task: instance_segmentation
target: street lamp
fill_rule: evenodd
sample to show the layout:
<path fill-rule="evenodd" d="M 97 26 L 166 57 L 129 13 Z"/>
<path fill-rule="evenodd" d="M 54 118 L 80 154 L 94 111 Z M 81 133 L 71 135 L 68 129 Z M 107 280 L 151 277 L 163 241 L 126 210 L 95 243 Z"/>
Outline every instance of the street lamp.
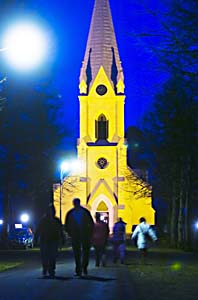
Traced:
<path fill-rule="evenodd" d="M 42 62 L 43 63 L 47 56 L 47 51 L 49 48 L 49 36 L 45 30 L 37 23 L 33 21 L 27 20 L 22 21 L 20 20 L 10 25 L 5 29 L 4 34 L 0 38 L 0 54 L 3 59 L 13 68 L 19 71 L 27 71 L 32 70 L 39 66 Z M 6 228 L 6 232 L 9 225 L 7 220 L 5 217 L 4 222 L 4 227 Z M 6 80 L 6 76 L 3 76 L 3 78 L 0 78 L 0 86 Z M 3 214 L 8 215 L 8 211 L 6 211 Z M 5 98 L 2 98 L 1 101 L 5 100 Z M 8 208 L 4 209 L 8 210 Z"/>
<path fill-rule="evenodd" d="M 23 213 L 20 217 L 21 222 L 23 223 L 27 223 L 29 220 L 29 215 L 27 213 Z"/>
<path fill-rule="evenodd" d="M 195 223 L 195 228 L 198 232 L 198 221 L 196 222 Z"/>
<path fill-rule="evenodd" d="M 69 169 L 69 165 L 68 162 L 64 161 L 65 162 L 62 162 L 60 170 L 60 220 L 62 225 L 62 198 L 63 188 L 62 190 L 63 182 L 63 176 L 66 171 L 67 173 Z"/>
<path fill-rule="evenodd" d="M 63 184 L 64 178 L 70 174 L 68 173 L 71 173 L 75 175 L 79 174 L 82 170 L 82 165 L 79 160 L 73 159 L 75 160 L 71 160 L 63 161 L 60 168 L 60 204 L 60 220 L 62 224 L 62 204 L 63 188 Z M 64 175 L 66 173 L 68 174 L 65 176 Z"/>
<path fill-rule="evenodd" d="M 48 43 L 48 37 L 46 33 L 37 25 L 33 23 L 23 21 L 25 22 L 18 22 L 11 25 L 5 32 L 2 38 L 2 42 L 3 48 L 0 49 L 0 52 L 4 53 L 5 60 L 14 68 L 21 71 L 25 71 L 33 69 L 43 62 L 47 55 L 47 49 L 49 48 Z"/>

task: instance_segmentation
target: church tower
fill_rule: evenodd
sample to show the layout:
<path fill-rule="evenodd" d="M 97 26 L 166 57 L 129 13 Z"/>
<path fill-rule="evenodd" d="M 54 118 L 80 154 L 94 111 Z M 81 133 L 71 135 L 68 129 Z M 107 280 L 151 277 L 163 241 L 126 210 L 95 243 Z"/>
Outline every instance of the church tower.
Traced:
<path fill-rule="evenodd" d="M 78 159 L 81 163 L 83 167 L 78 174 L 72 174 L 64 180 L 62 192 L 62 202 L 59 201 L 60 187 L 55 188 L 54 201 L 58 212 L 60 209 L 60 204 L 63 217 L 72 206 L 72 199 L 78 196 L 81 200 L 81 204 L 88 208 L 94 217 L 96 212 L 101 213 L 101 218 L 108 223 L 111 230 L 118 217 L 122 217 L 127 224 L 126 228 L 128 233 L 131 233 L 132 225 L 139 223 L 139 218 L 144 216 L 150 224 L 154 224 L 154 217 L 155 213 L 152 207 L 151 196 L 151 188 L 133 171 L 127 165 L 127 146 L 124 137 L 124 109 L 125 97 L 124 90 L 125 88 L 123 71 L 119 55 L 112 19 L 110 7 L 108 0 L 95 0 L 92 18 L 89 33 L 85 54 L 80 73 L 79 88 L 80 122 L 80 136 L 77 143 L 78 155 Z"/>

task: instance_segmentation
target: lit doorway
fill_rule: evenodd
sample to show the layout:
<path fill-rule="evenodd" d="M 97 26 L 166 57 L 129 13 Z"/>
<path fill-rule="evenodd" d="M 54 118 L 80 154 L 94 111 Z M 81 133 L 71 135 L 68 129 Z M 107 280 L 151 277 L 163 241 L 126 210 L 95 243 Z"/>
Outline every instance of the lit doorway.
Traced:
<path fill-rule="evenodd" d="M 103 220 L 106 219 L 104 220 L 108 223 L 110 231 L 111 234 L 113 229 L 114 223 L 114 215 L 115 213 L 114 208 L 111 201 L 106 195 L 102 194 L 100 194 L 93 202 L 91 206 L 91 213 L 94 219 L 95 219 L 95 216 L 96 212 L 100 214 Z"/>
<path fill-rule="evenodd" d="M 98 212 L 96 213 L 100 215 L 100 220 L 108 224 L 109 226 L 109 213 L 107 212 L 96 211 Z"/>

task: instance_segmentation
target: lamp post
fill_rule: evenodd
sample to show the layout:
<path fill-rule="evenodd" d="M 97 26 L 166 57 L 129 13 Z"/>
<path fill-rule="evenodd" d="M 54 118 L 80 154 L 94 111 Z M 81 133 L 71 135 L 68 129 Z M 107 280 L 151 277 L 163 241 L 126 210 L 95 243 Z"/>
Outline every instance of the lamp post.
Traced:
<path fill-rule="evenodd" d="M 60 220 L 62 225 L 62 202 L 63 186 L 63 177 L 64 173 L 68 171 L 69 170 L 69 166 L 68 162 L 64 161 L 61 165 L 60 172 Z"/>
<path fill-rule="evenodd" d="M 62 162 L 60 169 L 60 203 L 60 212 L 59 212 L 61 224 L 62 222 L 62 205 L 63 191 L 63 187 L 64 177 L 68 176 L 70 172 L 71 173 L 74 175 L 75 175 L 79 174 L 82 170 L 82 165 L 78 159 L 72 159 L 74 160 L 70 160 Z M 66 176 L 63 175 L 66 173 Z"/>
<path fill-rule="evenodd" d="M 47 57 L 47 52 L 49 48 L 49 37 L 46 31 L 37 23 L 26 20 L 22 21 L 21 20 L 14 23 L 5 28 L 4 33 L 0 38 L 0 51 L 1 59 L 13 69 L 24 72 L 36 69 L 40 65 L 42 64 Z M 4 201 L 4 219 L 3 230 L 5 234 L 5 238 L 7 238 L 7 233 L 9 225 L 8 215 L 9 211 L 8 203 L 5 203 L 8 197 L 8 194 Z M 0 78 L 0 84 L 3 84 L 7 77 L 3 75 L 3 78 Z M 1 101 L 5 100 L 2 97 Z"/>

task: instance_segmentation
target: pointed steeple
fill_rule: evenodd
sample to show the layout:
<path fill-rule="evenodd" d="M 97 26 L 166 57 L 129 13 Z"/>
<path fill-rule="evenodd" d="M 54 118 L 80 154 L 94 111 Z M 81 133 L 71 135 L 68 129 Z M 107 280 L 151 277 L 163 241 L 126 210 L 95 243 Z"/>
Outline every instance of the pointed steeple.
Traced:
<path fill-rule="evenodd" d="M 81 69 L 80 78 L 80 93 L 84 94 L 88 93 L 97 74 L 102 65 L 108 78 L 112 86 L 116 93 L 124 93 L 124 77 L 118 50 L 114 29 L 109 2 L 109 0 L 95 0 L 92 18 L 89 33 L 85 54 L 83 64 Z"/>

